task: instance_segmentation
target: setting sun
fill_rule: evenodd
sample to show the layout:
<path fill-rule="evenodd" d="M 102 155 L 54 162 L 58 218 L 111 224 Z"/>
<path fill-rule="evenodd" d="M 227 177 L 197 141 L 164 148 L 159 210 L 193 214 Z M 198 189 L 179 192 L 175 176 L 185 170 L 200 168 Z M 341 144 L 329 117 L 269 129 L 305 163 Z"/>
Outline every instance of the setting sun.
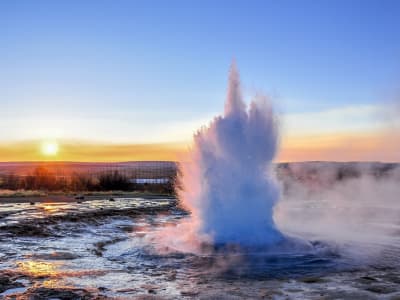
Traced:
<path fill-rule="evenodd" d="M 41 151 L 44 155 L 49 156 L 53 156 L 57 154 L 59 149 L 59 147 L 57 143 L 55 142 L 46 142 L 42 144 Z"/>

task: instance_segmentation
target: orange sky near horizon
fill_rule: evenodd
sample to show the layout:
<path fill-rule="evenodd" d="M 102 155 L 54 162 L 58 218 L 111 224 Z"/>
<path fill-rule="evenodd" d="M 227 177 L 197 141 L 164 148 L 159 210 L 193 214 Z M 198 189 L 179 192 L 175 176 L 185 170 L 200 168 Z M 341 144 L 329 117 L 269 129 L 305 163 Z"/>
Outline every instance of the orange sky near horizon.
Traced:
<path fill-rule="evenodd" d="M 369 161 L 392 162 L 400 162 L 400 134 L 396 131 L 392 132 L 388 131 L 377 131 L 375 132 L 339 133 L 332 135 L 325 135 L 303 136 L 293 137 L 282 141 L 281 147 L 277 159 L 279 161 Z"/>
<path fill-rule="evenodd" d="M 183 152 L 185 148 L 184 144 L 175 143 L 165 144 L 167 143 L 153 144 L 111 144 L 83 142 L 58 141 L 59 150 L 56 155 L 46 155 L 41 150 L 42 141 L 27 141 L 25 142 L 16 142 L 8 144 L 4 143 L 0 144 L 0 161 L 4 162 L 21 161 L 66 161 L 89 162 L 108 162 L 131 161 L 156 160 L 173 161 L 178 160 L 179 153 Z"/>
<path fill-rule="evenodd" d="M 340 133 L 325 135 L 318 135 L 283 137 L 280 146 L 276 160 L 281 162 L 302 161 L 376 161 L 391 162 L 400 161 L 400 153 L 399 149 L 400 139 L 398 134 L 387 132 L 359 132 L 357 133 Z M 56 155 L 45 155 L 41 149 L 43 141 L 29 141 L 0 144 L 0 161 L 4 162 L 13 161 L 66 161 L 99 162 L 136 161 L 145 160 L 180 161 L 190 146 L 190 142 L 147 144 L 114 144 L 68 141 L 58 141 L 59 150 Z"/>

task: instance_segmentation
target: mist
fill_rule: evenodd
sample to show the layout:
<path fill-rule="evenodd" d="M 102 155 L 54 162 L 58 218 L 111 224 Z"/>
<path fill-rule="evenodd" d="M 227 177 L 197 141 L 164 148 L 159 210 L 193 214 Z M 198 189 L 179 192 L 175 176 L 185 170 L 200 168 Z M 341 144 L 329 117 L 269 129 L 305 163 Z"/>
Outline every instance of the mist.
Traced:
<path fill-rule="evenodd" d="M 287 234 L 309 240 L 324 241 L 340 248 L 342 253 L 351 254 L 358 258 L 379 258 L 382 252 L 399 245 L 398 235 L 400 231 L 400 202 L 398 198 L 400 194 L 400 167 L 396 164 L 362 163 L 316 163 L 293 163 L 277 169 L 282 187 L 282 194 L 274 212 L 274 218 L 279 229 Z"/>

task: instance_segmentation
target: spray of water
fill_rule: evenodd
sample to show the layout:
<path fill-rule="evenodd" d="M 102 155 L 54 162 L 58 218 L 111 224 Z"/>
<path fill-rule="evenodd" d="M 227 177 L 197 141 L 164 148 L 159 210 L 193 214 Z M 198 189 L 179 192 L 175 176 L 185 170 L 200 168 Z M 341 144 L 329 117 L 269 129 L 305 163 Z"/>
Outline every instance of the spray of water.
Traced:
<path fill-rule="evenodd" d="M 209 257 L 208 270 L 230 274 L 266 276 L 300 272 L 314 274 L 328 269 L 342 270 L 362 265 L 377 264 L 384 267 L 398 265 L 398 240 L 400 207 L 397 199 L 399 171 L 379 180 L 349 164 L 345 165 L 351 174 L 360 174 L 359 178 L 338 180 L 340 172 L 333 164 L 308 163 L 271 166 L 277 150 L 278 132 L 276 119 L 269 101 L 265 96 L 258 96 L 248 105 L 243 101 L 237 69 L 233 63 L 230 73 L 227 98 L 223 115 L 215 117 L 208 125 L 203 127 L 194 135 L 193 144 L 186 158 L 182 159 L 179 182 L 178 196 L 181 204 L 190 213 L 190 217 L 161 226 L 146 237 L 159 253 L 186 252 L 201 254 L 201 258 Z M 274 175 L 278 175 L 282 189 L 281 193 Z M 279 197 L 283 198 L 277 203 Z"/>
<path fill-rule="evenodd" d="M 178 192 L 179 198 L 184 207 L 191 212 L 192 232 L 198 236 L 207 237 L 207 240 L 217 245 L 224 244 L 238 244 L 244 246 L 256 246 L 271 245 L 283 239 L 282 235 L 276 228 L 273 218 L 273 208 L 279 197 L 279 190 L 271 170 L 271 163 L 276 153 L 278 136 L 276 120 L 268 99 L 264 96 L 257 96 L 248 107 L 243 100 L 240 87 L 239 74 L 234 63 L 230 71 L 227 99 L 225 105 L 224 115 L 215 117 L 209 125 L 201 128 L 194 136 L 194 143 L 190 152 L 188 162 L 183 163 L 180 178 L 181 188 Z"/>

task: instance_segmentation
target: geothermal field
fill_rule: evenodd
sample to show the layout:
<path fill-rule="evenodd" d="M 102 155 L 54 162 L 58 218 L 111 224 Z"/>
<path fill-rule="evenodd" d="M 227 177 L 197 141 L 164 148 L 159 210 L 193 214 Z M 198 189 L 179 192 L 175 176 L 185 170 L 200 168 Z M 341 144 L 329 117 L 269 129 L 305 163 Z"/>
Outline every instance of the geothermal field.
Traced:
<path fill-rule="evenodd" d="M 233 65 L 230 75 L 228 93 L 224 112 L 196 132 L 190 151 L 180 164 L 175 196 L 102 197 L 93 200 L 75 199 L 54 202 L 50 200 L 34 202 L 28 197 L 25 203 L 0 203 L 0 299 L 393 299 L 400 299 L 400 166 L 396 164 L 370 163 L 327 163 L 317 162 L 277 164 L 273 162 L 279 143 L 279 125 L 267 96 L 256 96 L 247 107 L 242 98 L 238 73 Z"/>
<path fill-rule="evenodd" d="M 399 174 L 392 173 L 392 169 L 377 177 L 373 172 L 385 169 L 386 165 L 373 166 L 365 165 L 293 164 L 279 167 L 280 177 L 285 176 L 283 194 L 275 207 L 273 230 L 270 215 L 265 217 L 265 223 L 255 220 L 257 226 L 263 225 L 265 236 L 258 233 L 240 236 L 250 230 L 247 223 L 240 229 L 240 212 L 232 211 L 236 218 L 229 229 L 220 233 L 218 242 L 214 242 L 206 231 L 199 231 L 198 222 L 193 222 L 187 211 L 177 206 L 177 200 L 173 198 L 119 198 L 78 202 L 1 204 L 0 209 L 0 262 L 0 289 L 2 299 L 278 299 L 397 299 L 400 292 L 399 252 L 400 212 L 397 200 Z M 347 171 L 351 177 L 337 180 L 338 169 Z M 246 199 L 241 207 L 234 208 L 244 211 L 251 208 L 250 199 Z M 253 217 L 262 217 L 263 213 L 255 211 Z M 386 180 L 387 176 L 398 178 L 392 182 Z M 353 178 L 354 171 L 365 171 Z M 325 181 L 314 181 L 317 175 Z"/>

